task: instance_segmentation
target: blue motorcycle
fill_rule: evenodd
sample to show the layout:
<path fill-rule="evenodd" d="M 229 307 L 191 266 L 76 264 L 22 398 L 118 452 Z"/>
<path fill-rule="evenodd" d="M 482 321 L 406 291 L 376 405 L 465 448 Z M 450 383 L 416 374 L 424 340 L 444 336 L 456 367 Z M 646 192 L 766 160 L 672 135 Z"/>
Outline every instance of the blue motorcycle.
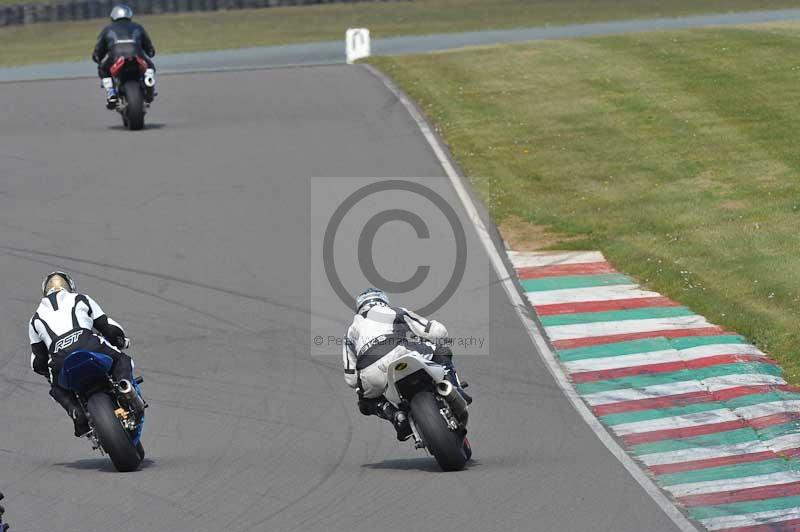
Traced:
<path fill-rule="evenodd" d="M 135 471 L 144 459 L 145 453 L 141 440 L 146 403 L 142 398 L 139 386 L 144 380 L 138 376 L 132 383 L 124 379 L 118 382 L 114 381 L 110 374 L 113 362 L 110 357 L 101 353 L 79 350 L 68 355 L 65 359 L 58 378 L 58 384 L 74 393 L 87 416 L 90 428 L 88 436 L 96 449 L 108 454 L 116 469 L 121 472 Z"/>
<path fill-rule="evenodd" d="M 3 516 L 5 512 L 5 511 L 4 507 L 0 505 L 0 532 L 6 532 L 10 529 L 10 525 L 8 523 L 4 523 L 3 520 Z M 0 500 L 4 499 L 4 494 L 0 493 Z"/>

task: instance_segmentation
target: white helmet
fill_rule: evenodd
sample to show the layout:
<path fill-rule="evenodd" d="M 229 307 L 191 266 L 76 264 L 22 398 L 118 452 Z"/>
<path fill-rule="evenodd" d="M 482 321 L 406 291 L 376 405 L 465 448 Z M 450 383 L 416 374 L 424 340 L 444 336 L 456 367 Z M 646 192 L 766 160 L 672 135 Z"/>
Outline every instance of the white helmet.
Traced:
<path fill-rule="evenodd" d="M 133 16 L 133 11 L 128 5 L 122 4 L 116 4 L 112 9 L 110 13 L 110 17 L 113 22 L 120 19 L 131 19 Z"/>
<path fill-rule="evenodd" d="M 355 312 L 357 313 L 361 312 L 362 308 L 366 305 L 371 303 L 370 307 L 379 304 L 388 305 L 390 304 L 388 296 L 384 291 L 374 288 L 368 288 L 359 295 L 357 296 L 355 306 Z"/>
<path fill-rule="evenodd" d="M 54 271 L 46 276 L 42 283 L 42 295 L 45 297 L 61 290 L 66 290 L 70 292 L 76 292 L 76 283 L 69 274 L 59 271 Z"/>

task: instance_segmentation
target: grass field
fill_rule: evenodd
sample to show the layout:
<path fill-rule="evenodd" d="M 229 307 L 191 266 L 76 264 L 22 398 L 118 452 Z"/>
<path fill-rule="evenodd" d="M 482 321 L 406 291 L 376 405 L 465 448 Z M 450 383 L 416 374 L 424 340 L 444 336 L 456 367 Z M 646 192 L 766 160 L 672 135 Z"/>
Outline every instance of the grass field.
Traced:
<path fill-rule="evenodd" d="M 780 361 L 795 384 L 800 382 L 800 124 L 800 25 L 784 25 L 629 35 L 576 41 L 555 41 L 399 58 L 373 58 L 373 62 L 394 77 L 438 125 L 455 156 L 483 198 L 497 223 L 514 248 L 601 249 L 620 270 L 633 274 L 650 287 L 683 302 L 712 321 L 743 333 Z"/>
<path fill-rule="evenodd" d="M 415 0 L 411 2 L 388 2 L 272 8 L 255 10 L 162 15 L 138 18 L 147 27 L 160 53 L 168 53 L 343 39 L 345 28 L 367 26 L 375 37 L 517 27 L 720 12 L 800 7 L 799 0 L 475 0 Z M 0 66 L 87 59 L 104 20 L 0 28 Z"/>

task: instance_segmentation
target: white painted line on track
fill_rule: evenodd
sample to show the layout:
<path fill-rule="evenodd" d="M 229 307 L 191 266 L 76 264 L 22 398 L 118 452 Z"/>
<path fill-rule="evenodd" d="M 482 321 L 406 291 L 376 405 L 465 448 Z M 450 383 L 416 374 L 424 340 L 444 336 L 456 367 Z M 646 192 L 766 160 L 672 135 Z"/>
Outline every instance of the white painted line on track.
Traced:
<path fill-rule="evenodd" d="M 524 300 L 513 280 L 514 276 L 505 263 L 464 184 L 462 177 L 448 157 L 444 148 L 428 123 L 410 99 L 384 74 L 370 65 L 362 65 L 384 84 L 397 98 L 415 122 L 424 136 L 455 190 L 475 230 L 485 249 L 494 269 L 534 346 L 556 382 L 576 410 L 610 452 L 617 458 L 631 475 L 668 516 L 680 530 L 686 532 L 698 530 L 659 489 L 653 482 L 640 468 L 592 413 L 577 393 L 562 370 L 555 355 L 535 320 L 529 314 Z"/>
<path fill-rule="evenodd" d="M 677 497 L 682 497 L 715 493 L 722 491 L 732 491 L 751 488 L 793 483 L 800 481 L 800 474 L 791 471 L 787 471 L 747 477 L 735 478 L 727 478 L 711 481 L 678 484 L 664 487 Z"/>
<path fill-rule="evenodd" d="M 787 382 L 781 377 L 768 374 L 754 373 L 750 374 L 734 374 L 721 377 L 715 377 L 703 380 L 678 381 L 635 389 L 631 388 L 625 388 L 603 392 L 598 392 L 582 396 L 590 405 L 595 406 L 627 401 L 656 398 L 695 392 L 709 391 L 713 392 L 741 386 L 766 385 L 783 385 Z"/>
<path fill-rule="evenodd" d="M 679 351 L 674 349 L 653 351 L 599 358 L 590 358 L 564 362 L 563 363 L 567 370 L 571 373 L 577 373 L 591 371 L 597 371 L 626 368 L 660 363 L 679 362 L 683 360 Z"/>
<path fill-rule="evenodd" d="M 768 439 L 758 439 L 758 435 L 753 430 L 753 440 L 741 443 L 712 446 L 704 446 L 700 445 L 680 450 L 639 455 L 637 458 L 647 466 L 655 466 L 682 463 L 692 461 L 736 456 L 769 451 L 776 453 L 790 449 L 798 448 L 800 444 L 795 433 Z"/>
<path fill-rule="evenodd" d="M 764 353 L 755 346 L 751 344 L 733 343 L 735 344 L 724 343 L 710 344 L 678 350 L 683 360 L 694 360 L 717 355 L 749 355 L 761 357 L 767 357 Z"/>
<path fill-rule="evenodd" d="M 772 402 L 747 406 L 733 409 L 737 416 L 747 420 L 778 414 L 793 412 L 800 412 L 800 400 L 781 400 Z"/>
<path fill-rule="evenodd" d="M 552 304 L 603 301 L 643 298 L 661 297 L 659 293 L 640 289 L 638 284 L 625 284 L 583 288 L 566 289 L 529 292 L 524 295 L 533 306 Z"/>
<path fill-rule="evenodd" d="M 507 254 L 512 263 L 518 268 L 531 267 L 553 266 L 558 265 L 587 263 L 606 262 L 606 260 L 602 253 L 598 251 L 578 252 L 557 252 L 552 255 L 541 254 L 533 256 L 525 252 L 520 252 L 508 251 Z"/>
<path fill-rule="evenodd" d="M 701 520 L 702 524 L 710 530 L 717 530 L 737 527 L 741 527 L 763 525 L 770 523 L 776 523 L 792 519 L 800 518 L 800 509 L 796 508 L 781 510 L 775 510 L 746 514 L 733 515 L 710 518 Z"/>
<path fill-rule="evenodd" d="M 681 463 L 699 460 L 704 460 L 770 451 L 771 450 L 766 443 L 758 439 L 754 430 L 753 432 L 754 440 L 743 443 L 730 445 L 721 445 L 708 447 L 700 446 L 674 451 L 641 455 L 637 458 L 648 466 L 655 466 Z"/>
<path fill-rule="evenodd" d="M 683 350 L 671 349 L 597 358 L 591 358 L 565 362 L 563 363 L 570 373 L 626 368 L 654 364 L 697 360 L 722 355 L 747 355 L 757 357 L 765 357 L 766 355 L 753 345 L 745 344 L 711 344 Z"/>
<path fill-rule="evenodd" d="M 714 327 L 704 317 L 697 315 L 656 318 L 634 320 L 614 321 L 562 325 L 546 327 L 548 337 L 553 341 L 567 340 L 623 334 L 684 329 Z"/>
<path fill-rule="evenodd" d="M 739 420 L 738 416 L 728 408 L 722 408 L 721 409 L 644 421 L 620 424 L 612 426 L 612 430 L 619 435 L 627 435 L 664 430 L 695 427 L 711 424 L 721 423 Z"/>

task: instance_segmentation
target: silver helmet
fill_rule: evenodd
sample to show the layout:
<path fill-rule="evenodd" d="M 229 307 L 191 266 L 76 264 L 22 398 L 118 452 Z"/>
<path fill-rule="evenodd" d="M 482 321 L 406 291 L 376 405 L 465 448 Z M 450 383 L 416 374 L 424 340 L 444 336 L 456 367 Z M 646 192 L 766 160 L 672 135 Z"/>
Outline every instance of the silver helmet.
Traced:
<path fill-rule="evenodd" d="M 45 297 L 61 290 L 66 290 L 70 292 L 76 292 L 76 283 L 69 274 L 61 271 L 55 271 L 47 275 L 43 281 L 42 286 L 42 295 Z"/>
<path fill-rule="evenodd" d="M 133 16 L 133 11 L 128 5 L 122 4 L 116 4 L 112 9 L 110 13 L 110 17 L 113 22 L 120 19 L 131 19 Z"/>
<path fill-rule="evenodd" d="M 369 304 L 373 306 L 377 304 L 389 305 L 390 304 L 388 296 L 384 291 L 374 288 L 369 288 L 357 296 L 355 304 L 355 309 L 356 313 L 362 312 L 363 307 Z"/>

